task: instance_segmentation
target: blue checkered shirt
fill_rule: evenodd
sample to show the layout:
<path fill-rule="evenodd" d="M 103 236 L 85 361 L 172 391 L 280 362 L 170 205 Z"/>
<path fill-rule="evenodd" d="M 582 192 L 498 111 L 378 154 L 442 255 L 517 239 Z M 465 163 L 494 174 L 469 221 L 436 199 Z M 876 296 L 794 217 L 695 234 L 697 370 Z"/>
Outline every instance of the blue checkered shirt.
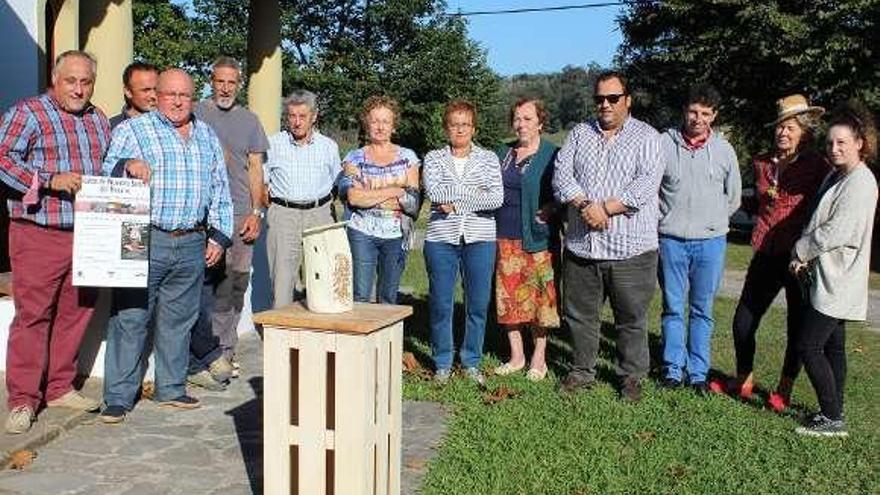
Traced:
<path fill-rule="evenodd" d="M 110 176 L 121 159 L 142 159 L 151 166 L 151 223 L 163 230 L 191 229 L 198 226 L 209 227 L 209 236 L 224 247 L 230 246 L 233 227 L 233 215 L 224 156 L 220 143 L 212 129 L 205 122 L 193 117 L 189 139 L 184 139 L 167 118 L 157 111 L 121 122 L 113 131 L 111 143 L 103 164 L 103 173 Z"/>
<path fill-rule="evenodd" d="M 553 181 L 554 192 L 558 200 L 567 204 L 580 195 L 590 201 L 601 201 L 611 198 L 619 199 L 629 210 L 626 214 L 613 216 L 605 230 L 590 230 L 575 208 L 570 207 L 565 241 L 567 250 L 584 259 L 617 260 L 626 259 L 658 248 L 659 199 L 658 192 L 664 169 L 658 132 L 652 126 L 628 116 L 617 134 L 607 139 L 595 120 L 579 124 L 570 132 L 557 156 Z"/>
<path fill-rule="evenodd" d="M 315 130 L 307 143 L 301 144 L 296 143 L 291 133 L 286 129 L 269 137 L 269 148 L 267 152 L 267 159 L 264 165 L 264 178 L 269 187 L 270 197 L 297 202 L 309 202 L 323 198 L 330 193 L 342 170 L 338 146 L 335 141 Z"/>

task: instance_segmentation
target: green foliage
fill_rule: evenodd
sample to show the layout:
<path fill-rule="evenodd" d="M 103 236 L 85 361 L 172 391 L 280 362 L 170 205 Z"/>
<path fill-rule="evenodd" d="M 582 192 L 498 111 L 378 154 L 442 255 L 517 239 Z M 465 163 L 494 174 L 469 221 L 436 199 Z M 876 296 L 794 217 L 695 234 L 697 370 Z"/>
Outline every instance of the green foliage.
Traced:
<path fill-rule="evenodd" d="M 769 132 L 763 126 L 774 118 L 776 98 L 794 92 L 804 92 L 817 103 L 829 108 L 851 97 L 861 98 L 874 110 L 880 109 L 880 28 L 880 0 L 774 0 L 763 2 L 740 0 L 665 0 L 632 3 L 619 20 L 625 41 L 619 50 L 618 63 L 626 69 L 636 90 L 636 113 L 659 126 L 677 124 L 686 88 L 695 82 L 707 82 L 716 86 L 725 98 L 720 118 L 732 125 L 734 140 L 753 153 L 767 147 Z"/>
<path fill-rule="evenodd" d="M 468 37 L 464 19 L 444 16 L 445 2 L 438 0 L 281 0 L 282 17 L 283 87 L 285 94 L 296 88 L 310 89 L 321 96 L 321 126 L 335 135 L 350 135 L 358 131 L 361 105 L 368 96 L 382 94 L 396 98 L 401 103 L 402 117 L 395 140 L 422 153 L 446 141 L 440 124 L 443 105 L 452 98 L 467 98 L 478 106 L 480 124 L 476 140 L 492 148 L 505 134 L 499 93 L 499 78 L 488 67 L 484 51 Z M 212 60 L 219 55 L 228 55 L 242 61 L 246 59 L 249 2 L 234 0 L 193 0 L 191 13 L 165 0 L 134 0 L 135 26 L 140 26 L 150 19 L 149 28 L 139 27 L 135 33 L 136 57 L 166 65 L 185 65 L 205 75 Z"/>

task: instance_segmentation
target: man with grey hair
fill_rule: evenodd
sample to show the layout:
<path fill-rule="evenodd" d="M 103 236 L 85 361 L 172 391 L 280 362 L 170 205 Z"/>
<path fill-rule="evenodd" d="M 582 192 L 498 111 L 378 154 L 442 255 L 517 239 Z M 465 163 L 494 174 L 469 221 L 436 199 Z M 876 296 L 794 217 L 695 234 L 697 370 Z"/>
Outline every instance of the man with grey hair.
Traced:
<path fill-rule="evenodd" d="M 214 390 L 222 390 L 231 376 L 236 376 L 238 371 L 234 359 L 238 325 L 246 291 L 249 285 L 253 243 L 259 235 L 265 206 L 263 202 L 264 177 L 262 163 L 269 146 L 265 133 L 256 115 L 236 102 L 242 83 L 241 67 L 235 59 L 228 57 L 219 57 L 212 66 L 211 84 L 212 92 L 211 98 L 200 102 L 194 110 L 196 116 L 211 126 L 218 137 L 224 152 L 234 214 L 234 230 L 231 247 L 226 251 L 224 259 L 217 265 L 206 269 L 201 299 L 201 309 L 199 319 L 193 329 L 188 383 Z"/>
<path fill-rule="evenodd" d="M 152 340 L 155 357 L 155 390 L 153 397 L 159 405 L 183 409 L 195 409 L 201 402 L 187 394 L 186 382 L 192 326 L 197 322 L 205 266 L 214 266 L 222 260 L 225 250 L 232 245 L 233 214 L 223 150 L 215 133 L 207 124 L 192 116 L 194 82 L 183 69 L 169 69 L 160 73 L 157 86 L 158 100 L 157 109 L 138 118 L 126 120 L 114 129 L 112 142 L 103 162 L 103 173 L 117 175 L 123 173 L 151 184 L 151 218 L 148 280 L 146 289 L 114 288 L 111 316 L 108 326 L 105 362 L 104 401 L 106 405 L 100 416 L 105 423 L 119 423 L 134 406 L 143 371 L 142 356 L 148 341 Z M 151 326 L 154 330 L 151 340 L 148 330 Z"/>
<path fill-rule="evenodd" d="M 307 229 L 332 222 L 332 189 L 341 171 L 341 162 L 337 143 L 313 128 L 318 116 L 317 97 L 313 92 L 298 89 L 283 101 L 284 130 L 270 137 L 265 170 L 269 196 L 267 248 L 270 274 L 273 283 L 274 307 L 281 307 L 293 302 L 302 254 L 302 232 Z"/>
<path fill-rule="evenodd" d="M 90 102 L 96 78 L 96 63 L 92 55 L 79 51 L 68 51 L 58 55 L 52 73 L 52 86 L 45 94 L 19 101 L 0 120 L 0 178 L 6 187 L 10 220 L 9 251 L 13 274 L 13 298 L 15 316 L 10 326 L 7 346 L 6 381 L 9 413 L 5 430 L 12 435 L 29 431 L 38 408 L 44 400 L 49 407 L 65 407 L 83 410 L 97 410 L 99 402 L 80 395 L 73 387 L 80 343 L 92 315 L 96 299 L 95 288 L 74 287 L 71 282 L 74 211 L 73 200 L 81 185 L 81 175 L 100 175 L 102 159 L 110 140 L 110 126 L 104 113 Z"/>

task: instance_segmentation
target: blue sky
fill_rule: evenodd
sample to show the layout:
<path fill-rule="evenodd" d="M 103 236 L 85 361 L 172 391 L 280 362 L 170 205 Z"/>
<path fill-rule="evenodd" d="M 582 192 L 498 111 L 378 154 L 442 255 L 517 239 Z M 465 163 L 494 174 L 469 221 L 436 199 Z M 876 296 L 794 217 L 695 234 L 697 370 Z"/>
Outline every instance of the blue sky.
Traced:
<path fill-rule="evenodd" d="M 559 11 L 475 16 L 467 18 L 470 37 L 479 42 L 487 52 L 489 65 L 498 73 L 505 76 L 522 73 L 545 73 L 558 71 L 566 65 L 585 66 L 593 62 L 609 67 L 623 38 L 614 19 L 622 12 L 620 6 Z M 608 0 L 447 0 L 448 12 L 488 11 L 600 3 Z M 175 3 L 190 6 L 192 0 L 171 0 Z"/>
<path fill-rule="evenodd" d="M 520 73 L 554 72 L 567 65 L 585 66 L 593 62 L 603 66 L 609 66 L 623 38 L 614 19 L 621 13 L 621 6 L 547 12 L 478 16 L 468 17 L 469 34 L 471 38 L 479 42 L 487 52 L 490 66 L 501 75 L 510 75 Z M 480 11 L 546 7 L 565 5 L 598 3 L 598 0 L 448 0 L 448 11 Z"/>

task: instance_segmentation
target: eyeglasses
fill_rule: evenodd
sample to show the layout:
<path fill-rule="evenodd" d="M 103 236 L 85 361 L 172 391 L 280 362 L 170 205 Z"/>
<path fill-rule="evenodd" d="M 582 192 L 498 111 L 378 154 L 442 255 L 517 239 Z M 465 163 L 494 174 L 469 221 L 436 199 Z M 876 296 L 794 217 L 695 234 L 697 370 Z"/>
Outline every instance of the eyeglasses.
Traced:
<path fill-rule="evenodd" d="M 453 130 L 465 130 L 473 127 L 473 123 L 455 123 L 453 124 L 449 124 L 448 123 L 447 128 Z"/>
<path fill-rule="evenodd" d="M 620 94 L 596 95 L 593 96 L 593 100 L 596 105 L 602 105 L 604 101 L 608 101 L 609 103 L 613 105 L 618 103 L 622 97 L 626 96 L 625 92 Z"/>
<path fill-rule="evenodd" d="M 163 92 L 159 92 L 159 96 L 166 99 L 171 100 L 179 99 L 184 100 L 192 100 L 192 94 L 190 93 Z"/>

